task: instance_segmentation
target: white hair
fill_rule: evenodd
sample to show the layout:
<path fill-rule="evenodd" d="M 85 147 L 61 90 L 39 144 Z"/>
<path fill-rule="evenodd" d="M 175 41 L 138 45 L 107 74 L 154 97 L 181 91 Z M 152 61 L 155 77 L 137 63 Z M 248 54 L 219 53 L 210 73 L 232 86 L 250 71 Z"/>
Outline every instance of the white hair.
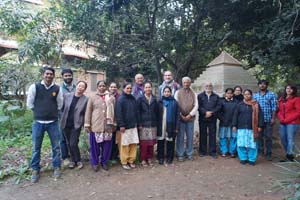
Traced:
<path fill-rule="evenodd" d="M 191 82 L 191 78 L 187 76 L 182 78 L 182 82 L 187 81 Z"/>

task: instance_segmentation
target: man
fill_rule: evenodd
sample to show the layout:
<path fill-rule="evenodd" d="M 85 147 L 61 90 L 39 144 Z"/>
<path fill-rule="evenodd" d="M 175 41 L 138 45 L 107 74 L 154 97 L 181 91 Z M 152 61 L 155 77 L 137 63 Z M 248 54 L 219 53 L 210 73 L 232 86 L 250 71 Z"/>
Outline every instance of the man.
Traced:
<path fill-rule="evenodd" d="M 60 169 L 61 165 L 60 155 L 61 156 L 59 141 L 60 139 L 60 134 L 58 122 L 58 111 L 62 108 L 63 102 L 63 95 L 60 87 L 54 84 L 53 81 L 55 74 L 55 69 L 48 67 L 44 67 L 43 72 L 43 80 L 30 86 L 27 99 L 27 104 L 28 108 L 32 109 L 34 116 L 34 120 L 32 128 L 32 144 L 33 142 L 31 165 L 32 170 L 32 175 L 31 179 L 32 183 L 36 183 L 39 179 L 40 175 L 40 157 L 42 144 L 44 136 L 44 132 L 47 131 L 51 142 L 52 150 L 52 163 L 54 171 L 53 176 L 58 179 L 61 175 Z"/>
<path fill-rule="evenodd" d="M 164 77 L 164 79 L 163 83 L 159 86 L 159 97 L 161 98 L 163 95 L 163 89 L 166 87 L 164 86 L 169 86 L 172 90 L 172 96 L 174 96 L 176 91 L 180 88 L 180 84 L 179 84 L 173 80 L 173 76 L 171 71 L 165 71 L 164 74 L 163 79 Z"/>
<path fill-rule="evenodd" d="M 63 79 L 63 83 L 61 84 L 61 88 L 63 95 L 67 93 L 75 92 L 76 88 L 76 86 L 77 85 L 73 84 L 73 72 L 71 69 L 67 68 L 65 69 L 63 69 L 61 73 Z M 65 137 L 60 128 L 61 137 L 60 142 L 61 152 L 61 156 L 63 160 L 64 165 L 67 166 L 69 165 L 69 157 L 70 159 L 69 151 L 67 146 Z"/>
<path fill-rule="evenodd" d="M 133 85 L 132 94 L 137 100 L 140 96 L 143 96 L 144 92 L 144 76 L 141 74 L 136 74 L 135 77 L 135 84 Z"/>
<path fill-rule="evenodd" d="M 178 134 L 176 147 L 178 159 L 179 161 L 183 161 L 184 159 L 184 136 L 186 132 L 187 141 L 186 150 L 187 159 L 189 160 L 193 160 L 193 149 L 194 127 L 194 123 L 195 117 L 198 107 L 197 95 L 195 93 L 190 86 L 191 86 L 191 79 L 188 77 L 184 77 L 183 76 L 182 81 L 183 88 L 179 89 L 175 94 L 175 98 L 177 101 L 179 106 L 180 112 L 180 118 L 179 125 L 180 129 Z"/>
<path fill-rule="evenodd" d="M 262 130 L 259 134 L 258 145 L 258 150 L 260 154 L 264 155 L 265 151 L 264 145 L 265 147 L 266 145 L 266 154 L 267 160 L 272 161 L 272 137 L 273 125 L 275 121 L 276 112 L 277 108 L 277 96 L 272 92 L 268 90 L 268 81 L 264 80 L 260 80 L 258 83 L 259 88 L 259 92 L 255 93 L 253 97 L 259 104 L 263 112 L 264 116 L 264 126 Z"/>
<path fill-rule="evenodd" d="M 207 134 L 209 137 L 209 155 L 213 157 L 213 158 L 217 158 L 216 145 L 216 128 L 217 114 L 220 109 L 219 100 L 219 96 L 213 92 L 213 86 L 211 82 L 209 82 L 204 85 L 204 89 L 205 91 L 199 94 L 198 97 L 199 122 L 200 135 L 199 140 L 199 154 L 201 158 L 207 154 Z"/>

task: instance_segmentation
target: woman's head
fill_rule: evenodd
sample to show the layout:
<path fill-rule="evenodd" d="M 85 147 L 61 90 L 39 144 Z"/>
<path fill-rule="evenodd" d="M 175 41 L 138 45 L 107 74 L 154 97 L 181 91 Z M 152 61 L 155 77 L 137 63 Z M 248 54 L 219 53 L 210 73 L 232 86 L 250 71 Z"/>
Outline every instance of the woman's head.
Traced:
<path fill-rule="evenodd" d="M 240 86 L 235 86 L 234 89 L 234 95 L 238 96 L 238 95 L 242 94 L 243 90 L 242 92 L 242 87 Z"/>
<path fill-rule="evenodd" d="M 112 82 L 109 87 L 109 91 L 114 94 L 117 92 L 118 88 L 117 84 L 114 82 Z"/>
<path fill-rule="evenodd" d="M 78 81 L 76 85 L 76 93 L 80 95 L 82 95 L 84 93 L 87 88 L 87 83 L 84 81 Z"/>
<path fill-rule="evenodd" d="M 245 89 L 243 93 L 244 99 L 247 101 L 251 100 L 252 98 L 253 93 L 252 92 L 250 89 Z"/>
<path fill-rule="evenodd" d="M 144 92 L 147 96 L 148 95 L 152 94 L 152 83 L 150 82 L 146 82 L 144 85 Z"/>
<path fill-rule="evenodd" d="M 231 88 L 227 88 L 225 91 L 225 97 L 229 99 L 231 99 L 233 96 L 234 90 Z"/>
<path fill-rule="evenodd" d="M 295 85 L 289 84 L 287 85 L 286 85 L 284 93 L 284 98 L 286 98 L 288 96 L 297 96 L 297 87 Z"/>
<path fill-rule="evenodd" d="M 166 97 L 170 97 L 172 94 L 172 89 L 168 86 L 166 86 L 163 90 L 163 96 Z"/>
<path fill-rule="evenodd" d="M 125 83 L 123 86 L 123 92 L 126 94 L 131 94 L 132 92 L 132 84 L 130 83 Z"/>
<path fill-rule="evenodd" d="M 97 88 L 100 93 L 104 93 L 106 90 L 106 85 L 105 81 L 101 80 L 97 82 Z"/>

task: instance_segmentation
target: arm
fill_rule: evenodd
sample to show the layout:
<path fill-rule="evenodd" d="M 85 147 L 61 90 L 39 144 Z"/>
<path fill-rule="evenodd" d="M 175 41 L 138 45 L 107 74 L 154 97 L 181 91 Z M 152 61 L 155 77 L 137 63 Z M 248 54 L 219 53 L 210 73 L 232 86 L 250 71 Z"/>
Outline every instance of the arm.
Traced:
<path fill-rule="evenodd" d="M 59 92 L 56 98 L 57 102 L 58 111 L 59 110 L 61 110 L 63 106 L 63 92 L 60 86 Z"/>
<path fill-rule="evenodd" d="M 294 104 L 295 110 L 287 116 L 284 120 L 285 123 L 289 123 L 300 118 L 300 99 L 299 97 L 295 97 Z"/>
<path fill-rule="evenodd" d="M 85 128 L 90 130 L 91 126 L 91 122 L 93 107 L 93 103 L 92 98 L 89 98 L 86 108 L 85 115 L 85 119 L 84 126 Z M 89 132 L 91 131 L 86 130 Z"/>
<path fill-rule="evenodd" d="M 283 123 L 284 120 L 282 107 L 281 106 L 282 102 L 280 101 L 279 100 L 279 104 L 277 116 L 281 124 L 282 123 Z"/>
<path fill-rule="evenodd" d="M 195 98 L 194 96 L 194 103 L 195 101 L 194 106 L 192 110 L 189 114 L 190 116 L 194 117 L 195 116 L 198 109 L 198 102 L 197 95 L 194 93 Z"/>
<path fill-rule="evenodd" d="M 264 126 L 264 116 L 260 106 L 258 104 L 259 108 L 258 121 L 258 127 L 261 128 Z"/>
<path fill-rule="evenodd" d="M 221 108 L 220 101 L 219 103 L 220 99 L 218 95 L 216 95 L 216 101 L 215 106 L 212 110 L 213 114 L 215 114 L 216 115 L 219 111 Z"/>
<path fill-rule="evenodd" d="M 274 124 L 275 122 L 276 113 L 277 109 L 277 97 L 274 93 L 272 96 L 271 103 L 272 115 L 271 124 Z"/>
<path fill-rule="evenodd" d="M 116 109 L 115 109 L 117 125 L 119 128 L 124 127 L 125 127 L 126 124 L 125 123 L 123 117 L 123 112 L 121 99 L 118 99 L 117 103 L 116 104 Z"/>
<path fill-rule="evenodd" d="M 138 127 L 142 127 L 142 115 L 141 117 L 142 113 L 141 114 L 142 106 L 142 99 L 140 99 L 143 97 L 140 97 L 139 99 L 138 97 L 137 104 L 137 114 L 138 112 L 137 117 Z"/>
<path fill-rule="evenodd" d="M 36 92 L 36 88 L 35 84 L 32 84 L 29 88 L 28 92 L 27 101 L 27 106 L 29 109 L 33 109 L 34 107 L 34 103 Z"/>
<path fill-rule="evenodd" d="M 179 130 L 179 125 L 180 115 L 180 111 L 177 101 L 176 103 L 176 109 L 175 113 L 176 117 L 176 125 L 175 132 L 177 133 Z"/>
<path fill-rule="evenodd" d="M 204 115 L 205 115 L 205 114 L 207 111 L 208 110 L 203 107 L 203 103 L 201 97 L 201 93 L 200 93 L 197 98 L 198 98 L 198 108 L 199 114 Z"/>

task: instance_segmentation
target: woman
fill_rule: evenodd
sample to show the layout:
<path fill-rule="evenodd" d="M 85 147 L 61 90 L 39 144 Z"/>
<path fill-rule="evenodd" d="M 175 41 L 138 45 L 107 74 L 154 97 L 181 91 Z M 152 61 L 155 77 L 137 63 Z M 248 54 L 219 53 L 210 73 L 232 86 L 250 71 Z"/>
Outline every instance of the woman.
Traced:
<path fill-rule="evenodd" d="M 119 98 L 116 105 L 116 109 L 117 131 L 118 129 L 117 137 L 117 141 L 119 146 L 120 158 L 123 169 L 128 170 L 136 167 L 134 163 L 136 159 L 137 149 L 137 145 L 139 142 L 137 127 L 138 116 L 137 107 L 137 103 L 134 96 L 132 94 L 132 83 L 125 83 L 123 87 L 123 93 Z"/>
<path fill-rule="evenodd" d="M 165 143 L 166 141 L 167 151 L 166 156 L 167 160 L 167 164 L 171 165 L 173 162 L 174 155 L 175 139 L 178 132 L 179 120 L 180 114 L 178 105 L 176 101 L 172 95 L 172 89 L 168 86 L 166 86 L 163 90 L 163 96 L 159 103 L 159 114 L 160 114 L 158 131 L 157 135 L 158 149 L 158 155 L 159 164 L 163 165 L 164 164 L 165 152 Z"/>
<path fill-rule="evenodd" d="M 236 132 L 232 132 L 232 120 L 234 112 L 237 106 L 238 102 L 237 100 L 233 98 L 233 94 L 234 90 L 231 88 L 227 88 L 225 91 L 225 98 L 224 98 L 220 100 L 220 104 L 221 108 L 219 114 L 218 114 L 220 122 L 219 127 L 219 137 L 220 149 L 222 156 L 222 157 L 226 157 L 227 153 L 229 153 L 232 158 L 234 158 L 236 154 Z M 227 144 L 229 140 L 229 149 L 228 146 Z"/>
<path fill-rule="evenodd" d="M 294 139 L 296 131 L 297 125 L 299 125 L 300 123 L 300 99 L 297 95 L 297 89 L 295 86 L 291 85 L 287 85 L 285 88 L 284 95 L 279 99 L 279 103 L 278 118 L 280 122 L 280 136 L 282 145 L 285 151 L 287 160 L 293 161 L 294 159 L 294 154 L 293 150 L 294 144 Z"/>
<path fill-rule="evenodd" d="M 257 158 L 257 154 L 258 148 L 256 139 L 258 138 L 258 134 L 263 126 L 264 122 L 263 118 L 263 114 L 261 110 L 257 101 L 252 99 L 252 90 L 246 89 L 243 94 L 244 94 L 244 100 L 238 104 L 237 108 L 235 111 L 233 118 L 233 132 L 237 132 L 237 149 L 239 158 L 241 164 L 246 164 L 247 162 L 251 165 L 255 165 Z"/>
<path fill-rule="evenodd" d="M 66 139 L 67 145 L 70 152 L 71 160 L 69 164 L 69 168 L 73 169 L 77 165 L 78 170 L 79 169 L 83 168 L 83 164 L 81 160 L 80 150 L 78 146 L 80 133 L 84 122 L 84 117 L 87 103 L 88 99 L 84 94 L 87 87 L 87 83 L 83 81 L 79 81 L 76 85 L 75 93 L 66 93 L 64 96 L 64 103 L 61 121 L 61 126 L 64 135 Z"/>
<path fill-rule="evenodd" d="M 233 98 L 239 101 L 239 102 L 243 101 L 243 97 L 244 98 L 242 93 L 243 91 L 242 92 L 242 87 L 240 86 L 235 86 L 234 89 L 234 94 Z"/>
<path fill-rule="evenodd" d="M 97 86 L 97 93 L 90 97 L 87 106 L 85 118 L 85 122 L 84 126 L 86 130 L 89 134 L 90 146 L 90 150 L 91 164 L 94 171 L 97 172 L 98 170 L 99 159 L 100 153 L 100 148 L 102 153 L 101 156 L 101 165 L 104 170 L 108 170 L 108 161 L 110 157 L 111 153 L 112 139 L 112 135 L 115 125 L 114 107 L 115 103 L 115 98 L 106 91 L 106 85 L 104 81 L 98 81 Z"/>
<path fill-rule="evenodd" d="M 144 84 L 144 92 L 143 96 L 139 97 L 137 101 L 138 103 L 138 125 L 139 129 L 140 149 L 140 153 L 141 163 L 143 167 L 151 166 L 153 165 L 152 161 L 153 157 L 154 146 L 156 142 L 157 130 L 158 119 L 159 115 L 158 110 L 158 103 L 155 96 L 153 96 L 152 91 L 152 85 L 149 81 Z"/>
<path fill-rule="evenodd" d="M 114 164 L 117 163 L 119 151 L 118 153 L 118 147 L 116 141 L 116 133 L 118 132 L 114 131 L 112 137 L 112 146 L 111 155 L 110 159 Z M 117 101 L 120 95 L 118 91 L 118 88 L 116 83 L 114 82 L 112 82 L 109 87 L 109 90 L 110 94 L 114 96 L 116 101 Z"/>

